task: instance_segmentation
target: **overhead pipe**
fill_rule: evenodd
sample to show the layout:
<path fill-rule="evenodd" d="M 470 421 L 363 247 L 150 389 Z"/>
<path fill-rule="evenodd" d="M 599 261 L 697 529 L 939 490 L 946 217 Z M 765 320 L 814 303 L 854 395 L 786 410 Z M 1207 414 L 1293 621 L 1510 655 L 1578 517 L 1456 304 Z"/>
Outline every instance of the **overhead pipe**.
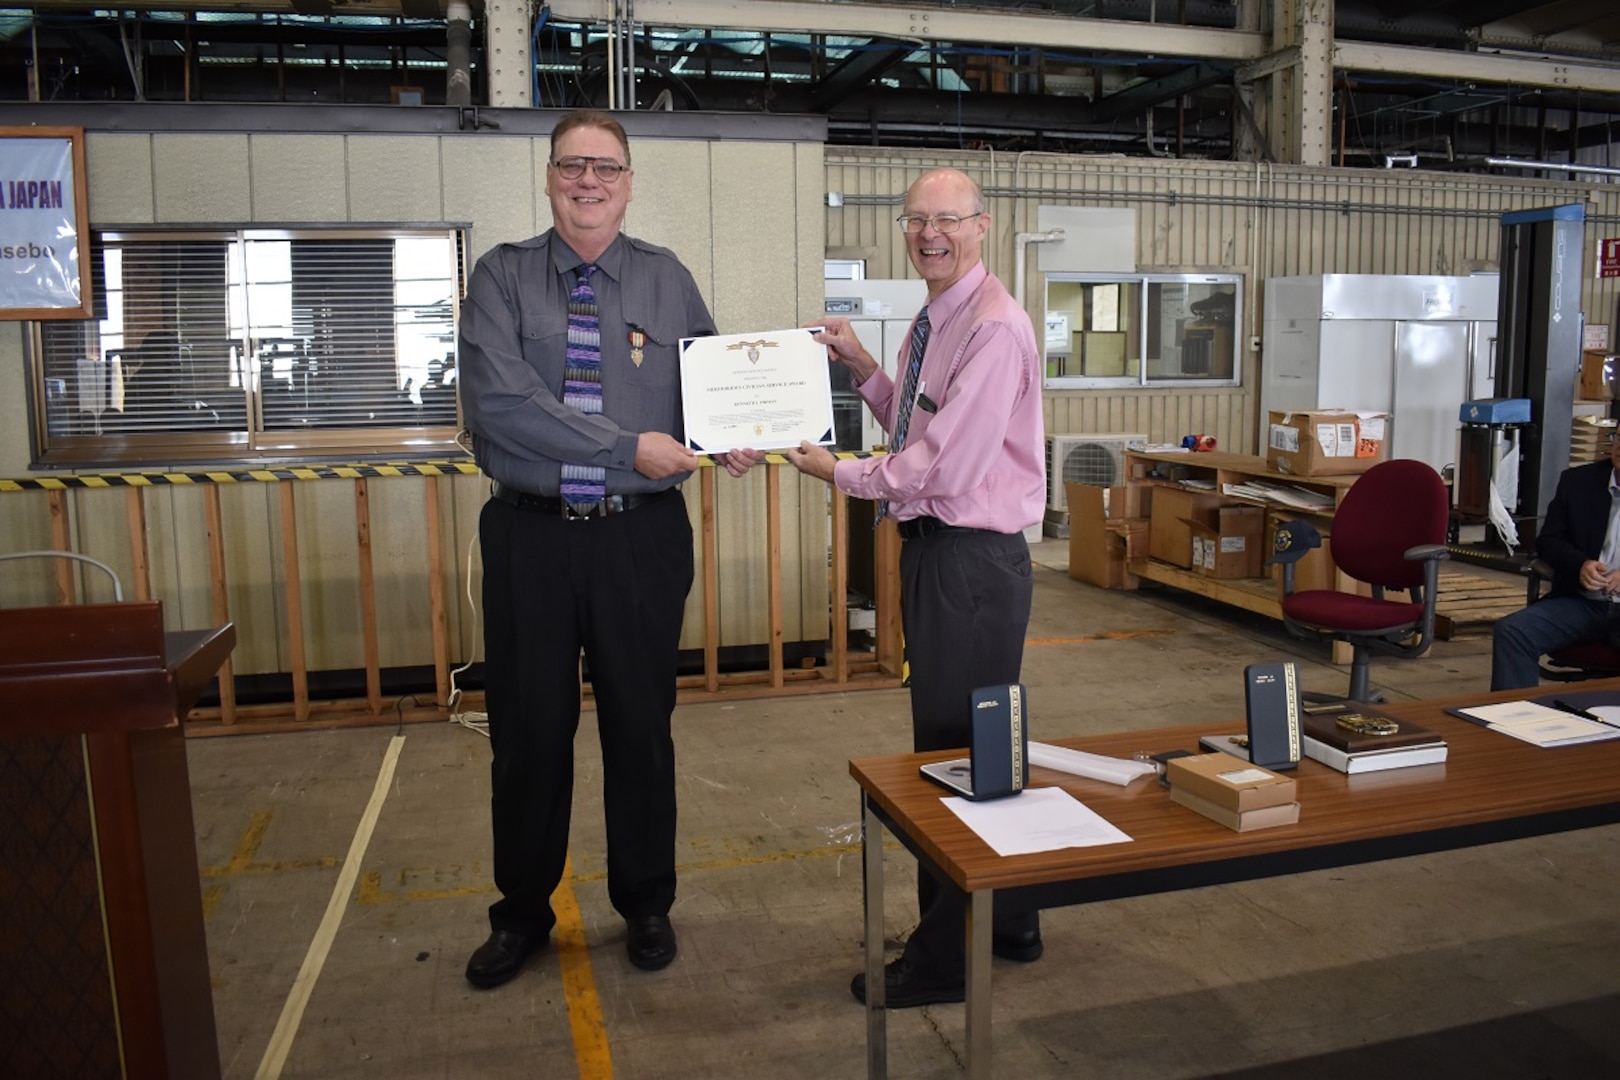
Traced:
<path fill-rule="evenodd" d="M 1044 232 L 1030 233 L 1022 232 L 1015 234 L 1015 272 L 1014 295 L 1015 300 L 1020 307 L 1025 307 L 1025 299 L 1024 295 L 1026 275 L 1025 267 L 1027 246 L 1032 243 L 1044 243 L 1062 241 L 1065 235 L 1064 228 L 1055 228 Z"/>
<path fill-rule="evenodd" d="M 471 64 L 471 6 L 467 0 L 451 0 L 446 11 L 447 54 L 446 59 L 447 79 L 446 104 L 453 107 L 467 107 L 472 105 Z"/>
<path fill-rule="evenodd" d="M 1620 176 L 1620 168 L 1615 167 L 1519 160 L 1507 158 L 1489 157 L 1484 159 L 1486 165 L 1526 169 L 1563 171 L 1573 173 L 1586 173 L 1607 176 Z"/>

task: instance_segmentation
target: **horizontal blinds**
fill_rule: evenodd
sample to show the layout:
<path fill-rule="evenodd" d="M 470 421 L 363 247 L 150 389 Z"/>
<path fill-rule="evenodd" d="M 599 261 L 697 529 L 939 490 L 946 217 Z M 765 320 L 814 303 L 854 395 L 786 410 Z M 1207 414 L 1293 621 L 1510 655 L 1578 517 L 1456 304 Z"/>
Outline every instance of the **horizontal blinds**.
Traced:
<path fill-rule="evenodd" d="M 289 449 L 307 432 L 313 445 L 331 447 L 350 431 L 356 451 L 391 449 L 387 429 L 455 428 L 455 329 L 463 278 L 456 230 L 323 231 L 319 230 L 242 231 L 185 235 L 107 234 L 92 248 L 104 311 L 99 321 L 42 323 L 40 333 L 47 435 L 54 442 L 105 439 L 124 447 L 180 437 L 189 444 Z"/>

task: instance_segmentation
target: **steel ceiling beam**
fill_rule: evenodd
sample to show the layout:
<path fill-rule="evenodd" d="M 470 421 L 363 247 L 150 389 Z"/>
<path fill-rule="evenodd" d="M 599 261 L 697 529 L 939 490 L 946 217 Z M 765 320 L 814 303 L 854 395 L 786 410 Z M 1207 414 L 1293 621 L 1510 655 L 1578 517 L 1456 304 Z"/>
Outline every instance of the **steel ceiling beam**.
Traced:
<path fill-rule="evenodd" d="M 1223 66 L 1201 63 L 1188 66 L 1168 76 L 1147 81 L 1101 98 L 1094 105 L 1094 118 L 1098 121 L 1110 121 L 1126 115 L 1138 115 L 1160 103 L 1215 85 L 1231 82 L 1231 71 Z"/>
<path fill-rule="evenodd" d="M 1524 57 L 1385 45 L 1339 40 L 1334 43 L 1334 67 L 1339 70 L 1412 75 L 1430 78 L 1446 78 L 1485 83 L 1530 86 L 1620 94 L 1620 65 L 1598 65 L 1536 57 Z"/>
<path fill-rule="evenodd" d="M 964 42 L 1039 47 L 1052 51 L 1072 51 L 1084 55 L 1120 52 L 1149 56 L 1238 61 L 1260 58 L 1268 51 L 1266 36 L 1257 32 L 1076 17 L 1038 15 L 1009 10 L 968 9 L 852 3 L 826 3 L 809 0 L 751 0 L 746 5 L 729 0 L 634 0 L 634 20 L 642 25 L 717 27 L 773 32 L 875 36 L 917 41 Z M 567 22 L 602 23 L 603 0 L 550 0 L 552 18 Z"/>

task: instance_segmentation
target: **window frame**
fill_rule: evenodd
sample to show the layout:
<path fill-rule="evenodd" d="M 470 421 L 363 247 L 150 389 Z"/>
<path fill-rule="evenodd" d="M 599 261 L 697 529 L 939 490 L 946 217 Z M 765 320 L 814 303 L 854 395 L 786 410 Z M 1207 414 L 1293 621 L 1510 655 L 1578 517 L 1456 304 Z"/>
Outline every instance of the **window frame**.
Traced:
<path fill-rule="evenodd" d="M 458 379 L 450 379 L 455 396 L 454 420 L 448 423 L 343 425 L 293 428 L 266 425 L 263 389 L 242 389 L 245 413 L 241 427 L 186 431 L 133 431 L 74 434 L 52 433 L 47 382 L 46 333 L 60 333 L 64 320 L 31 322 L 25 335 L 31 467 L 38 469 L 96 466 L 130 468 L 217 464 L 261 464 L 327 461 L 369 462 L 467 456 L 457 437 L 463 426 Z M 250 243 L 266 241 L 379 241 L 422 238 L 448 240 L 451 283 L 448 371 L 459 370 L 459 320 L 470 272 L 469 225 L 456 223 L 308 225 L 106 226 L 92 229 L 92 273 L 101 278 L 106 244 L 223 243 L 230 249 L 226 256 L 240 266 Z M 107 318 L 107 291 L 98 280 L 97 313 L 78 323 L 102 351 L 101 325 Z M 222 339 L 254 356 L 253 326 L 244 325 L 238 340 L 227 329 Z M 396 336 L 394 360 L 396 375 L 402 358 Z M 229 312 L 230 275 L 226 276 L 224 304 Z M 387 313 L 394 320 L 402 310 L 397 301 Z"/>
<path fill-rule="evenodd" d="M 1045 276 L 1043 311 L 1046 320 L 1063 313 L 1063 308 L 1054 313 L 1051 303 L 1051 288 L 1054 283 L 1093 285 L 1117 284 L 1136 291 L 1130 315 L 1135 321 L 1136 354 L 1124 357 L 1127 369 L 1134 360 L 1137 367 L 1136 375 L 1109 376 L 1058 374 L 1049 354 L 1048 336 L 1044 332 L 1040 337 L 1045 389 L 1051 390 L 1239 387 L 1243 385 L 1242 349 L 1239 330 L 1244 297 L 1244 275 L 1236 273 L 1086 272 L 1048 272 Z M 1197 376 L 1170 377 L 1150 375 L 1147 355 L 1149 307 L 1152 286 L 1167 284 L 1232 286 L 1234 298 L 1231 343 L 1231 378 L 1217 378 Z"/>

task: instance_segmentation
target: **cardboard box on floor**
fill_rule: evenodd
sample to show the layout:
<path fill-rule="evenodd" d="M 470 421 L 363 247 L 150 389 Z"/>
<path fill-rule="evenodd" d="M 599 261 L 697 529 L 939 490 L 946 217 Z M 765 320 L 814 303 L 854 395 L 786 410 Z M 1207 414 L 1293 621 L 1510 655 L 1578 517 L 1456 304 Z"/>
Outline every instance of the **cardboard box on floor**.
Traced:
<path fill-rule="evenodd" d="M 1192 568 L 1192 521 L 1215 526 L 1216 512 L 1227 500 L 1220 494 L 1170 487 L 1155 487 L 1150 513 L 1149 554 L 1151 558 L 1183 568 Z"/>
<path fill-rule="evenodd" d="M 1270 412 L 1266 435 L 1268 469 L 1277 472 L 1300 477 L 1357 474 L 1388 458 L 1388 415 L 1380 413 L 1357 413 L 1340 410 L 1274 410 Z"/>
<path fill-rule="evenodd" d="M 1137 587 L 1137 577 L 1127 572 L 1128 545 L 1126 537 L 1119 531 L 1126 494 L 1125 487 L 1106 488 L 1069 482 L 1065 487 L 1069 513 L 1069 576 L 1073 579 L 1106 588 L 1133 589 Z"/>
<path fill-rule="evenodd" d="M 1264 573 L 1263 567 L 1266 508 L 1255 506 L 1225 506 L 1214 510 L 1215 522 L 1192 519 L 1186 521 L 1191 530 L 1192 568 L 1210 577 L 1225 579 L 1262 577 Z"/>

